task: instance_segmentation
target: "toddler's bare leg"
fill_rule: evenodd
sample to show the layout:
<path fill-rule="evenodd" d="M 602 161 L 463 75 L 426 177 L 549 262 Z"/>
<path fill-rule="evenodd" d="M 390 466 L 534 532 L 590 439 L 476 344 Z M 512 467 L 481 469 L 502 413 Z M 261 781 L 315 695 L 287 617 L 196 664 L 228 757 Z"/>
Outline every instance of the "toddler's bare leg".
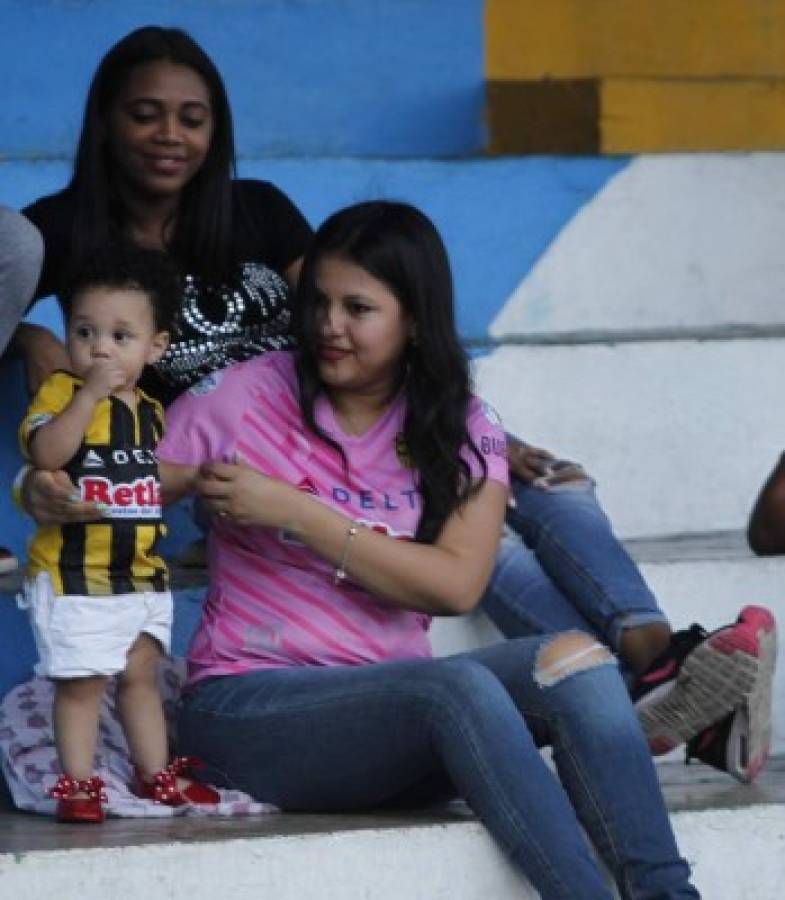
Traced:
<path fill-rule="evenodd" d="M 56 747 L 63 772 L 78 780 L 87 780 L 94 774 L 94 759 L 98 728 L 99 711 L 107 680 L 101 676 L 75 679 L 59 679 L 55 681 L 55 693 L 53 723 Z"/>
<path fill-rule="evenodd" d="M 168 759 L 166 724 L 156 678 L 157 663 L 161 656 L 161 648 L 157 641 L 149 635 L 141 633 L 129 652 L 127 666 L 118 677 L 117 708 L 125 733 L 132 762 L 136 765 L 145 780 L 150 780 L 153 775 L 166 767 Z"/>

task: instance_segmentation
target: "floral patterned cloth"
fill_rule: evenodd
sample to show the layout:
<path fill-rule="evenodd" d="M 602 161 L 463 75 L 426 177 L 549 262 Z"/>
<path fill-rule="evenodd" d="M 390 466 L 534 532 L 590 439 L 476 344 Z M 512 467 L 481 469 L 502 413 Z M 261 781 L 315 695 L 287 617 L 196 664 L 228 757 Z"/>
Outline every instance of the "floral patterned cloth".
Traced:
<path fill-rule="evenodd" d="M 54 742 L 51 717 L 53 690 L 51 682 L 41 678 L 34 678 L 11 690 L 0 703 L 0 765 L 16 807 L 23 810 L 54 816 L 56 802 L 47 795 L 60 773 Z M 107 815 L 118 817 L 168 817 L 176 815 L 206 815 L 237 816 L 276 812 L 276 807 L 256 801 L 242 792 L 220 789 L 221 802 L 214 806 L 187 805 L 175 808 L 137 797 L 129 788 L 133 772 L 124 736 L 115 709 L 113 682 L 105 694 L 100 714 L 98 745 L 96 749 L 96 772 L 105 781 L 108 800 L 106 807 Z M 184 667 L 181 661 L 167 660 L 159 669 L 159 684 L 167 718 L 171 725 L 173 709 L 183 681 Z"/>

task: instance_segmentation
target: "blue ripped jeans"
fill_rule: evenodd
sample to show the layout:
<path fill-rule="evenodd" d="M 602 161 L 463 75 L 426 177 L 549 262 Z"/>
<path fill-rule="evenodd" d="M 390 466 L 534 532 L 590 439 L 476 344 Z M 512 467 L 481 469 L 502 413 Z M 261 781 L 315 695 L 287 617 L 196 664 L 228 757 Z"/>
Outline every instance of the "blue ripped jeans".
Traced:
<path fill-rule="evenodd" d="M 493 574 L 482 600 L 482 608 L 506 637 L 520 637 L 575 629 L 588 632 L 616 651 L 624 628 L 668 621 L 634 563 L 613 533 L 610 522 L 597 501 L 593 487 L 583 483 L 555 490 L 542 490 L 513 479 L 512 484 L 516 506 L 507 512 L 507 525 L 517 533 L 502 540 Z"/>
<path fill-rule="evenodd" d="M 179 751 L 200 756 L 208 764 L 207 777 L 218 785 L 238 788 L 289 811 L 344 812 L 382 808 L 416 807 L 457 795 L 463 797 L 513 861 L 546 900 L 606 900 L 612 896 L 577 824 L 582 824 L 625 898 L 698 898 L 689 881 L 689 865 L 679 856 L 647 745 L 612 657 L 604 650 L 574 655 L 570 673 L 546 677 L 538 663 L 541 650 L 555 639 L 549 636 L 514 640 L 452 658 L 334 667 L 304 666 L 217 677 L 198 683 L 184 695 L 178 718 Z M 551 743 L 561 784 L 548 769 L 537 748 Z"/>

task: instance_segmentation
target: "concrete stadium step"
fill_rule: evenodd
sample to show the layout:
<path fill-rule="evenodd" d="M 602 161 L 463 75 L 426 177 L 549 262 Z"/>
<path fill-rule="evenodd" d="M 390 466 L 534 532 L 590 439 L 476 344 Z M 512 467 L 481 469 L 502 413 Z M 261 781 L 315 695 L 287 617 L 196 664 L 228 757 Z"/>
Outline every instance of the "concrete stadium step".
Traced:
<path fill-rule="evenodd" d="M 503 346 L 476 361 L 476 391 L 498 410 L 508 431 L 566 457 L 579 460 L 597 480 L 599 494 L 618 532 L 624 537 L 742 529 L 762 483 L 783 449 L 781 422 L 785 421 L 785 395 L 780 388 L 785 350 L 784 338 L 697 341 L 693 339 L 617 342 L 609 335 L 606 343 L 546 346 Z"/>
<path fill-rule="evenodd" d="M 110 820 L 100 827 L 62 826 L 42 817 L 0 812 L 0 879 L 4 896 L 72 900 L 103 900 L 107 897 L 166 897 L 170 900 L 213 900 L 217 897 L 245 900 L 274 895 L 281 900 L 497 900 L 535 900 L 537 895 L 515 872 L 482 827 L 460 803 L 443 810 L 341 816 L 273 815 L 244 819 L 183 818 L 166 820 Z M 785 868 L 785 760 L 779 759 L 749 788 L 701 766 L 672 765 L 659 771 L 680 848 L 692 866 L 694 880 L 703 896 L 715 900 L 779 900 Z"/>

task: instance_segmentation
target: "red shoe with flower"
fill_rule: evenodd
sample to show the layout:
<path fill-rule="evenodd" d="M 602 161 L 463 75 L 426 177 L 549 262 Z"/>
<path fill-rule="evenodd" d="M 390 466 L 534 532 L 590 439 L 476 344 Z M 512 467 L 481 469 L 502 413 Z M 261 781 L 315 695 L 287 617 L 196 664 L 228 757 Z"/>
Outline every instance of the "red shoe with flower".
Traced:
<path fill-rule="evenodd" d="M 66 823 L 100 823 L 104 821 L 105 815 L 103 804 L 107 802 L 107 796 L 103 790 L 104 782 L 95 774 L 90 779 L 78 780 L 64 773 L 58 779 L 55 785 L 49 792 L 49 796 L 58 800 L 56 811 L 56 817 L 59 822 Z M 76 796 L 81 793 L 85 796 Z"/>
<path fill-rule="evenodd" d="M 134 789 L 138 796 L 172 807 L 179 807 L 187 804 L 214 805 L 220 803 L 220 795 L 216 790 L 194 779 L 194 768 L 201 766 L 201 761 L 194 757 L 177 757 L 164 769 L 154 774 L 151 780 L 145 780 L 140 771 L 136 769 Z M 191 782 L 184 787 L 178 787 L 178 778 Z"/>

